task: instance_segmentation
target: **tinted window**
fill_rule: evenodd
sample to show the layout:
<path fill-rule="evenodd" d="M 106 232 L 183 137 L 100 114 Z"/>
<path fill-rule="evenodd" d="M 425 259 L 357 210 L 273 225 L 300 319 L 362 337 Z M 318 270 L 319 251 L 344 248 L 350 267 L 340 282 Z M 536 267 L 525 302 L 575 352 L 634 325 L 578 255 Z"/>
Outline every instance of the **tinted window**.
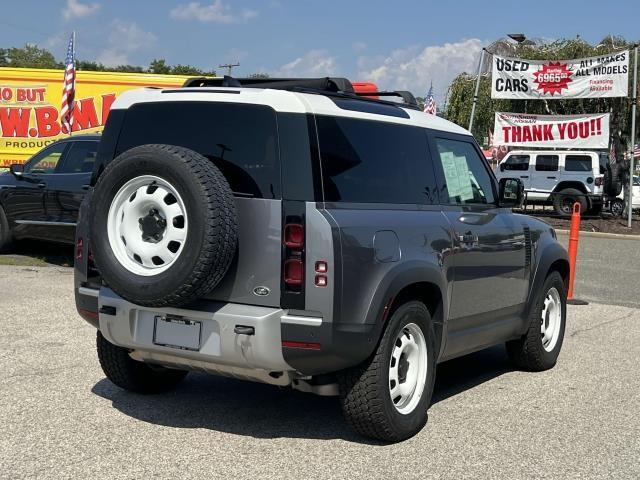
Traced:
<path fill-rule="evenodd" d="M 118 154 L 137 145 L 159 143 L 186 147 L 200 153 L 213 161 L 224 174 L 235 194 L 263 198 L 280 198 L 280 171 L 277 138 L 277 128 L 275 112 L 267 106 L 201 102 L 166 102 L 134 105 L 127 112 L 116 152 Z"/>
<path fill-rule="evenodd" d="M 317 121 L 325 200 L 332 202 L 392 203 L 403 204 L 434 203 L 434 197 L 436 192 L 432 166 L 429 158 L 426 132 L 420 128 L 387 123 L 347 118 L 339 118 L 318 116 Z"/>
<path fill-rule="evenodd" d="M 567 155 L 565 159 L 565 171 L 569 171 L 590 172 L 592 169 L 592 161 L 590 156 L 580 155 Z"/>
<path fill-rule="evenodd" d="M 81 141 L 73 143 L 65 157 L 63 165 L 58 171 L 58 173 L 83 173 L 92 172 L 96 157 L 98 145 L 98 141 Z"/>
<path fill-rule="evenodd" d="M 503 163 L 504 167 L 504 170 L 508 170 L 525 171 L 529 169 L 530 155 L 512 155 Z"/>
<path fill-rule="evenodd" d="M 28 163 L 25 168 L 25 173 L 38 174 L 49 174 L 54 173 L 59 162 L 62 154 L 67 145 L 66 143 L 57 143 L 36 154 Z"/>
<path fill-rule="evenodd" d="M 536 163 L 535 170 L 538 171 L 558 171 L 558 165 L 559 157 L 556 155 L 537 155 L 536 159 Z"/>
<path fill-rule="evenodd" d="M 464 141 L 437 138 L 436 142 L 438 157 L 442 169 L 444 183 L 443 188 L 447 193 L 450 204 L 486 204 L 495 203 L 493 188 L 491 177 L 480 156 L 472 143 Z"/>

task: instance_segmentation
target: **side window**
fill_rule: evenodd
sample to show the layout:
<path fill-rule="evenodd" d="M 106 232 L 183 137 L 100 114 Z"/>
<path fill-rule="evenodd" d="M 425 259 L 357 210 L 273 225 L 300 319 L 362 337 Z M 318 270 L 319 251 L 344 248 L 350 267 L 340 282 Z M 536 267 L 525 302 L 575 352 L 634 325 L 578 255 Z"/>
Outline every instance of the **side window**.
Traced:
<path fill-rule="evenodd" d="M 98 142 L 92 141 L 79 141 L 73 143 L 65 157 L 62 167 L 58 171 L 58 173 L 83 173 L 92 172 L 97 152 Z"/>
<path fill-rule="evenodd" d="M 36 174 L 49 174 L 54 173 L 58 164 L 62 154 L 67 145 L 66 143 L 58 143 L 44 149 L 44 150 L 38 153 L 29 161 L 25 167 L 25 173 Z"/>
<path fill-rule="evenodd" d="M 442 171 L 445 184 L 442 189 L 447 191 L 449 204 L 491 204 L 495 203 L 492 179 L 480 156 L 471 142 L 439 138 L 435 139 L 438 157 Z"/>
<path fill-rule="evenodd" d="M 432 164 L 429 154 L 426 131 L 421 128 L 390 123 L 339 117 L 317 116 L 317 123 L 325 200 L 331 202 L 387 203 L 402 204 L 429 204 L 436 203 L 436 187 Z"/>
<path fill-rule="evenodd" d="M 590 156 L 584 155 L 567 155 L 565 159 L 565 171 L 590 172 L 592 171 L 592 161 Z"/>
<path fill-rule="evenodd" d="M 508 157 L 503 164 L 504 166 L 504 170 L 525 171 L 529 169 L 530 157 L 529 155 L 513 155 Z"/>
<path fill-rule="evenodd" d="M 537 155 L 536 159 L 536 163 L 535 170 L 538 171 L 557 171 L 558 169 L 559 155 Z"/>

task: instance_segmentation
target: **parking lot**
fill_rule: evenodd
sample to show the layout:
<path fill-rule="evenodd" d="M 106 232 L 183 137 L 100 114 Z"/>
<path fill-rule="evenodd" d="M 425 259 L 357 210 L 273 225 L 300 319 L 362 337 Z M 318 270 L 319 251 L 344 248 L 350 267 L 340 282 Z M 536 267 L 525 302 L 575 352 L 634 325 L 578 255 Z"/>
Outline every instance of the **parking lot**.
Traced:
<path fill-rule="evenodd" d="M 640 244 L 632 240 L 582 239 L 578 295 L 600 303 L 570 307 L 564 348 L 555 370 L 537 374 L 512 371 L 501 346 L 441 365 L 427 428 L 409 441 L 389 446 L 369 442 L 346 431 L 337 400 L 194 373 L 175 392 L 156 396 L 138 396 L 118 389 L 105 379 L 94 352 L 95 330 L 78 318 L 72 301 L 72 269 L 56 266 L 0 266 L 0 285 L 12 287 L 0 296 L 0 425 L 0 478 L 378 478 L 640 478 L 640 377 L 637 372 L 640 349 L 640 310 L 621 305 L 639 306 L 637 296 L 626 298 L 633 288 L 625 286 L 635 266 L 620 254 L 620 260 L 594 263 L 604 247 L 633 254 Z M 619 287 L 597 288 L 595 274 L 601 279 L 615 279 Z"/>

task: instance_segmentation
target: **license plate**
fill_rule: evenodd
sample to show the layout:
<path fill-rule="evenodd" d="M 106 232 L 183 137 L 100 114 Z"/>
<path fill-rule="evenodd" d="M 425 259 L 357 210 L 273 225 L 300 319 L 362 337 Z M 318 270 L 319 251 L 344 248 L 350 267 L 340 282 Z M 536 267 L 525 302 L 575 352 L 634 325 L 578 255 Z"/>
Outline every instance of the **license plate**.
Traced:
<path fill-rule="evenodd" d="M 201 343 L 201 322 L 185 319 L 181 317 L 163 316 L 154 316 L 154 332 L 153 343 L 157 345 L 164 346 L 186 350 L 199 350 Z"/>

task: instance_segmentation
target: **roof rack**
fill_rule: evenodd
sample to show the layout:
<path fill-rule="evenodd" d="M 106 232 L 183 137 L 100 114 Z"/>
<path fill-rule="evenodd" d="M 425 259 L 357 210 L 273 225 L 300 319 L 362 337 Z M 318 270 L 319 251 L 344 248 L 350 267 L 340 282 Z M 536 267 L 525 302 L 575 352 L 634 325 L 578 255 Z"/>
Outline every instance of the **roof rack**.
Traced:
<path fill-rule="evenodd" d="M 337 77 L 305 78 L 235 78 L 226 75 L 222 77 L 196 77 L 188 79 L 184 82 L 183 87 L 225 87 L 248 88 L 264 88 L 297 91 L 307 93 L 321 93 L 326 95 L 343 97 L 404 107 L 414 109 L 419 109 L 418 104 L 414 96 L 409 91 L 369 92 L 356 92 L 348 79 Z M 390 96 L 400 97 L 404 103 L 381 100 L 373 97 L 383 97 Z"/>

